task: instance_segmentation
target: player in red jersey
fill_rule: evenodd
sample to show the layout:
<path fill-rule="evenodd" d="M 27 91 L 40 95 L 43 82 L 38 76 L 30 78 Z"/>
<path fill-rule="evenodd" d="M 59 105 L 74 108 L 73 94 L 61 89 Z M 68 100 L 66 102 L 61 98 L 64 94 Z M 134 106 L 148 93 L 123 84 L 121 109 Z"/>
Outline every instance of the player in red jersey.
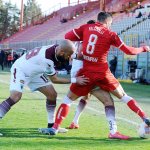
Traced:
<path fill-rule="evenodd" d="M 82 48 L 83 56 L 83 68 L 79 70 L 78 76 L 83 75 L 89 78 L 89 82 L 87 85 L 81 86 L 76 84 L 72 84 L 70 88 L 70 90 L 64 100 L 64 103 L 61 104 L 57 112 L 55 123 L 51 129 L 50 132 L 51 135 L 57 134 L 58 128 L 62 122 L 63 120 L 67 115 L 69 111 L 69 108 L 72 102 L 73 101 L 77 99 L 78 97 L 86 95 L 96 86 L 100 87 L 103 90 L 107 91 L 111 93 L 122 101 L 126 103 L 131 110 L 138 114 L 147 125 L 150 125 L 150 121 L 147 117 L 147 116 L 144 112 L 138 105 L 136 101 L 125 93 L 122 87 L 118 81 L 112 74 L 109 69 L 107 61 L 107 56 L 111 45 L 115 46 L 116 47 L 122 51 L 127 54 L 134 55 L 138 54 L 142 52 L 150 51 L 150 48 L 147 46 L 136 48 L 127 46 L 118 36 L 115 32 L 113 32 L 109 29 L 112 23 L 112 15 L 106 12 L 100 12 L 98 15 L 97 19 L 98 21 L 94 24 L 85 24 L 76 29 L 74 29 L 66 34 L 64 38 L 74 41 L 83 41 L 83 50 Z M 114 135 L 110 134 L 109 133 L 109 138 L 113 138 Z"/>

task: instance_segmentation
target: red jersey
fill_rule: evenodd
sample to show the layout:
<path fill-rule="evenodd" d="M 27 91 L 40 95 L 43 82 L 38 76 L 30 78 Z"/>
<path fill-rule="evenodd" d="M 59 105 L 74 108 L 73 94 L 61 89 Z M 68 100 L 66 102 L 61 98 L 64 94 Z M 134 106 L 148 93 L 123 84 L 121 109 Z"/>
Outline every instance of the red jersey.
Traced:
<path fill-rule="evenodd" d="M 65 38 L 74 41 L 83 41 L 82 47 L 83 57 L 83 68 L 91 72 L 104 72 L 108 70 L 107 56 L 111 45 L 112 45 L 120 49 L 126 53 L 127 54 L 136 54 L 144 51 L 144 48 L 136 48 L 130 47 L 125 45 L 115 32 L 113 32 L 100 23 L 96 22 L 95 24 L 85 24 L 76 29 L 74 29 L 71 31 L 67 33 L 66 32 Z"/>

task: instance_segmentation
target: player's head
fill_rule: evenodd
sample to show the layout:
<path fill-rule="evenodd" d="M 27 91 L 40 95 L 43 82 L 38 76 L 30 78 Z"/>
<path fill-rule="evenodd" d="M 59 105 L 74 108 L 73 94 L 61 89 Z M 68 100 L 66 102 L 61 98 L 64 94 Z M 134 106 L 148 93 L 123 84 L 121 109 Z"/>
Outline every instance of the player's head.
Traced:
<path fill-rule="evenodd" d="M 97 17 L 97 21 L 103 24 L 109 29 L 111 27 L 112 21 L 112 15 L 110 13 L 106 12 L 100 12 Z"/>
<path fill-rule="evenodd" d="M 68 60 L 71 56 L 73 53 L 75 49 L 74 44 L 69 40 L 65 40 L 67 39 L 63 40 L 59 43 L 59 45 L 56 50 L 56 53 L 58 60 L 62 61 L 63 60 Z"/>

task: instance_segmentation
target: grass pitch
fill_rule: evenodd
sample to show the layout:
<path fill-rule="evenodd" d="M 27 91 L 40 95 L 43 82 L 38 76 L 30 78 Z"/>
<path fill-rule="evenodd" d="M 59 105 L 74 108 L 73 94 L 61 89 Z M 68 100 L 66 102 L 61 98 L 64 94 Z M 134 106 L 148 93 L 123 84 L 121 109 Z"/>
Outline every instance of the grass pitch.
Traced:
<path fill-rule="evenodd" d="M 7 115 L 0 122 L 0 131 L 5 135 L 2 137 L 0 137 L 0 150 L 64 150 L 143 150 L 150 150 L 150 139 L 143 140 L 138 137 L 136 129 L 137 129 L 137 125 L 142 121 L 133 112 L 129 110 L 125 104 L 114 98 L 115 102 L 116 110 L 116 114 L 118 126 L 118 130 L 125 134 L 129 135 L 133 138 L 128 141 L 114 140 L 110 140 L 107 138 L 108 134 L 108 125 L 104 113 L 103 105 L 99 102 L 92 96 L 88 104 L 88 105 L 80 118 L 80 128 L 77 130 L 71 130 L 66 134 L 59 134 L 55 136 L 43 135 L 36 130 L 40 127 L 46 127 L 47 123 L 47 117 L 45 107 L 45 97 L 41 94 L 37 92 L 32 93 L 26 88 L 21 101 L 13 107 Z M 150 117 L 150 86 L 128 83 L 121 83 L 129 95 L 135 98 Z M 0 72 L 0 101 L 2 101 L 9 96 L 9 73 L 5 72 Z M 67 92 L 69 85 L 54 85 L 58 93 L 58 106 L 62 101 L 62 99 Z M 71 107 L 69 116 L 64 120 L 62 127 L 67 127 L 72 120 L 74 113 L 75 108 L 78 102 L 74 102 L 76 103 Z"/>

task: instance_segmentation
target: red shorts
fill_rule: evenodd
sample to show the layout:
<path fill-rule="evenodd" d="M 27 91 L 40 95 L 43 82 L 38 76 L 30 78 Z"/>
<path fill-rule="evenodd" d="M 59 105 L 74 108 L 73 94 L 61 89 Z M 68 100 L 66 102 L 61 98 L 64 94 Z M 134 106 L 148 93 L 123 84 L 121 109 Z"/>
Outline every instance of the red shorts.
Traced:
<path fill-rule="evenodd" d="M 75 94 L 78 96 L 84 96 L 88 94 L 91 90 L 98 86 L 98 88 L 99 86 L 101 90 L 102 89 L 106 91 L 113 91 L 118 87 L 119 83 L 118 81 L 109 70 L 107 72 L 103 73 L 97 73 L 89 72 L 86 70 L 82 69 L 78 72 L 77 76 L 81 76 L 84 75 L 84 76 L 89 78 L 89 83 L 86 84 L 88 85 L 80 85 L 75 83 L 71 84 L 70 90 Z"/>

